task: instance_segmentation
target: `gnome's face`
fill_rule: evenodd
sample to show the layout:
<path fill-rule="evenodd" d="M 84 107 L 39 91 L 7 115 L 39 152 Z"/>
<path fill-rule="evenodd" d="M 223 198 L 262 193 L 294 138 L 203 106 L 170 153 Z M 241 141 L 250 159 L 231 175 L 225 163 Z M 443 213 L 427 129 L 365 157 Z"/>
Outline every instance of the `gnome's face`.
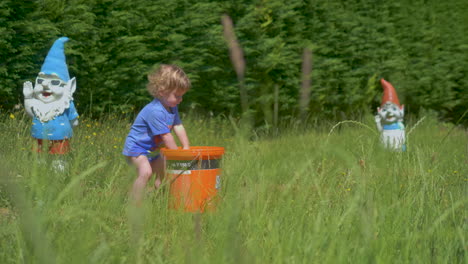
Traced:
<path fill-rule="evenodd" d="M 35 86 L 32 90 L 32 99 L 25 99 L 25 106 L 27 109 L 31 109 L 32 115 L 38 118 L 42 122 L 46 122 L 51 120 L 63 113 L 66 109 L 70 107 L 70 103 L 73 99 L 72 96 L 76 88 L 76 82 L 74 77 L 67 82 L 65 82 L 56 75 L 54 74 L 44 74 L 42 71 L 38 76 L 36 80 Z"/>
<path fill-rule="evenodd" d="M 34 90 L 34 97 L 46 104 L 58 101 L 62 99 L 70 100 L 68 98 L 64 98 L 64 95 L 69 95 L 70 93 L 67 83 L 62 80 L 55 74 L 49 75 L 50 74 L 45 74 L 41 72 L 36 79 Z"/>
<path fill-rule="evenodd" d="M 381 117 L 382 118 L 382 122 L 387 123 L 392 123 L 403 120 L 404 112 L 404 106 L 399 107 L 399 106 L 391 102 L 386 102 L 383 106 L 378 108 L 378 113 Z"/>

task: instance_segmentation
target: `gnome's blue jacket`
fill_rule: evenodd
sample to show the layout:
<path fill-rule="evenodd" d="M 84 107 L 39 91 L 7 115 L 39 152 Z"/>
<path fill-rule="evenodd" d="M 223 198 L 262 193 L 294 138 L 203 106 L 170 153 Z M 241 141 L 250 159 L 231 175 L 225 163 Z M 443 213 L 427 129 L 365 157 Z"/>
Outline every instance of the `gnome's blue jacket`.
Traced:
<path fill-rule="evenodd" d="M 72 126 L 70 121 L 78 118 L 78 114 L 74 105 L 73 101 L 70 102 L 70 107 L 63 112 L 62 114 L 57 116 L 53 119 L 47 122 L 42 123 L 35 117 L 33 118 L 32 127 L 31 133 L 33 137 L 38 139 L 59 140 L 68 139 L 72 137 L 73 133 Z"/>

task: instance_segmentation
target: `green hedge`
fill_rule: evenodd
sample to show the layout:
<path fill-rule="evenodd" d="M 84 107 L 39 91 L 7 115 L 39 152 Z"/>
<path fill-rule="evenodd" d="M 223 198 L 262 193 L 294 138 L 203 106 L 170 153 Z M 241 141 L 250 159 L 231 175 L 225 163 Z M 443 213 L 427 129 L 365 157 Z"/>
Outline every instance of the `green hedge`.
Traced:
<path fill-rule="evenodd" d="M 468 2 L 464 0 L 386 1 L 364 0 L 319 1 L 279 0 L 235 1 L 181 0 L 115 0 L 61 0 L 24 1 L 4 0 L 0 3 L 0 105 L 5 111 L 22 101 L 22 83 L 27 80 L 34 80 L 53 41 L 60 36 L 67 36 L 72 40 L 65 45 L 70 74 L 77 78 L 78 86 L 75 98 L 80 112 L 95 115 L 110 112 L 135 112 L 151 99 L 145 90 L 146 74 L 158 63 L 176 63 L 183 67 L 192 79 L 193 89 L 186 96 L 182 108 L 192 111 L 240 116 L 239 86 L 222 33 L 221 16 L 226 13 L 233 19 L 237 37 L 243 49 L 247 67 L 245 83 L 251 110 L 254 114 L 257 125 L 272 123 L 275 100 L 279 107 L 279 120 L 295 120 L 298 114 L 302 56 L 304 48 L 312 50 L 311 96 L 308 115 L 312 118 L 347 118 L 374 111 L 381 99 L 380 77 L 389 80 L 397 89 L 400 99 L 410 113 L 418 113 L 421 108 L 435 110 L 445 120 L 457 122 L 467 109 L 468 95 L 464 88 L 468 86 Z M 274 91 L 276 85 L 279 89 L 279 96 L 275 99 Z M 468 125 L 468 114 L 460 121 Z"/>

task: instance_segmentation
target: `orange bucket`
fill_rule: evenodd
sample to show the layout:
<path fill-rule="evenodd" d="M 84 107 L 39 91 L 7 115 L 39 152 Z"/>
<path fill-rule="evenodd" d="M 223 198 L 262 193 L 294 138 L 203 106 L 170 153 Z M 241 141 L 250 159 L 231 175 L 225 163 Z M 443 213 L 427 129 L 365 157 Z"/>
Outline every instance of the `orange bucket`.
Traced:
<path fill-rule="evenodd" d="M 181 149 L 172 149 L 162 148 L 161 151 L 165 161 L 167 179 L 170 181 L 170 207 L 176 209 L 183 209 L 189 212 L 202 212 L 215 209 L 216 205 L 216 195 L 221 186 L 221 173 L 220 162 L 224 152 L 224 147 L 207 147 L 195 146 L 187 150 Z"/>

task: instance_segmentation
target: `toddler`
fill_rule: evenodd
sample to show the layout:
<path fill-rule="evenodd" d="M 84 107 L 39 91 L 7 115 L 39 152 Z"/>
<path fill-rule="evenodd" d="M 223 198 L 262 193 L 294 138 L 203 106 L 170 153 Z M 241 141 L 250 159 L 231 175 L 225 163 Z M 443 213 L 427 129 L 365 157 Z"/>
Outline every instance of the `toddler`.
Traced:
<path fill-rule="evenodd" d="M 189 79 L 182 69 L 174 65 L 167 65 L 163 64 L 153 72 L 148 75 L 148 80 L 147 89 L 154 99 L 141 110 L 135 120 L 126 139 L 123 152 L 129 162 L 135 165 L 137 170 L 137 178 L 134 183 L 131 191 L 132 197 L 137 203 L 142 200 L 142 195 L 145 187 L 152 174 L 156 174 L 156 179 L 154 184 L 157 189 L 160 186 L 164 176 L 164 161 L 157 151 L 163 146 L 170 149 L 177 149 L 177 144 L 171 132 L 174 131 L 180 142 L 183 149 L 190 149 L 189 140 L 184 127 L 181 122 L 178 111 L 178 106 L 182 101 L 182 96 L 190 89 L 191 84 Z"/>

